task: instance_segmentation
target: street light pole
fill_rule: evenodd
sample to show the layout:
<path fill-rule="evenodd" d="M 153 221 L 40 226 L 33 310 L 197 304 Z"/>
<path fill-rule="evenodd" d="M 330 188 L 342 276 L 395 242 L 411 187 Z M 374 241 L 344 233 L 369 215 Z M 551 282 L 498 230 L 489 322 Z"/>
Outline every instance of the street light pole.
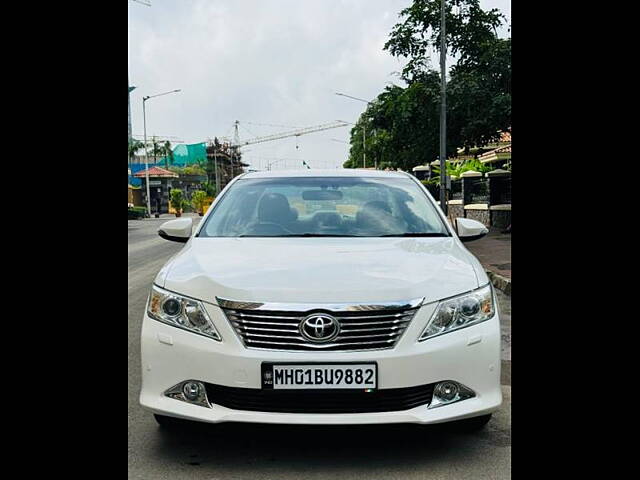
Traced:
<path fill-rule="evenodd" d="M 129 76 L 128 79 L 128 145 L 131 149 L 132 139 L 132 125 L 131 118 L 130 97 L 130 93 L 137 87 L 129 85 Z M 131 170 L 131 156 L 128 151 L 128 169 Z M 129 187 L 129 177 L 128 179 L 128 189 Z"/>
<path fill-rule="evenodd" d="M 216 197 L 219 193 L 220 187 L 220 185 L 217 166 L 217 147 L 214 141 L 214 170 L 216 189 Z"/>
<path fill-rule="evenodd" d="M 151 217 L 150 193 L 149 176 L 148 149 L 147 143 L 146 124 L 146 101 L 151 98 L 153 98 L 164 95 L 180 92 L 182 90 L 178 89 L 151 96 L 143 96 L 143 115 L 144 135 L 145 157 L 145 172 L 147 204 L 147 208 L 149 217 Z"/>
<path fill-rule="evenodd" d="M 441 104 L 440 127 L 440 201 L 442 211 L 447 215 L 446 192 L 446 23 L 445 18 L 446 4 L 446 0 L 441 0 L 441 30 L 440 34 L 441 38 L 440 53 L 441 79 Z"/>
<path fill-rule="evenodd" d="M 149 97 L 144 96 L 143 99 L 143 115 L 144 135 L 145 157 L 145 174 L 146 192 L 147 208 L 149 217 L 151 217 L 150 197 L 149 174 L 148 151 L 147 143 L 146 126 L 146 101 Z"/>
<path fill-rule="evenodd" d="M 131 117 L 130 98 L 130 94 L 135 88 L 136 90 L 136 86 L 133 86 L 129 85 L 128 88 L 128 136 L 129 142 L 131 142 L 132 136 L 132 126 Z"/>
<path fill-rule="evenodd" d="M 366 127 L 363 121 L 363 168 L 366 168 Z M 356 97 L 339 92 L 335 92 L 336 95 L 345 97 L 349 98 L 366 103 L 369 105 L 372 105 L 372 102 Z M 377 167 L 377 161 L 376 163 L 376 169 Z M 375 135 L 375 129 L 374 132 Z"/>
<path fill-rule="evenodd" d="M 366 168 L 366 127 L 363 121 L 363 168 Z"/>

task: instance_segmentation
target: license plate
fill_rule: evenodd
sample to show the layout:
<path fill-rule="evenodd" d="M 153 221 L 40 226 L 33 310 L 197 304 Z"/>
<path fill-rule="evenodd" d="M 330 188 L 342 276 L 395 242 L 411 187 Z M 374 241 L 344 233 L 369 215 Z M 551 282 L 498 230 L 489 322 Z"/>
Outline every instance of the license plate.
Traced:
<path fill-rule="evenodd" d="M 267 389 L 377 389 L 377 364 L 373 363 L 344 364 L 278 364 L 262 363 L 262 388 Z"/>

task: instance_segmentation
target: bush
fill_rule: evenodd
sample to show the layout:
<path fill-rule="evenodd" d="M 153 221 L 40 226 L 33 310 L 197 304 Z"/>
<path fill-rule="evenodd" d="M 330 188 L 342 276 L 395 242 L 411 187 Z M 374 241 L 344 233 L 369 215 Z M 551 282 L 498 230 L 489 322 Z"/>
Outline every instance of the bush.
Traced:
<path fill-rule="evenodd" d="M 185 167 L 184 166 L 183 173 L 186 175 L 195 175 L 203 176 L 207 175 L 205 169 L 201 167 L 196 164 L 192 165 L 189 165 Z"/>
<path fill-rule="evenodd" d="M 183 191 L 180 189 L 170 189 L 170 199 L 171 205 L 176 211 L 176 216 L 180 216 L 183 210 L 186 202 L 188 204 L 184 197 Z"/>
<path fill-rule="evenodd" d="M 196 164 L 188 165 L 183 167 L 177 166 L 172 166 L 167 169 L 179 175 L 194 175 L 205 176 L 206 172 L 204 168 Z"/>
<path fill-rule="evenodd" d="M 203 208 L 206 201 L 207 195 L 208 194 L 204 191 L 199 190 L 192 193 L 191 204 L 196 212 L 203 214 Z"/>
<path fill-rule="evenodd" d="M 128 219 L 132 220 L 133 219 L 138 219 L 147 217 L 147 208 L 142 206 L 143 207 L 137 206 L 139 207 L 129 207 L 128 210 Z"/>
<path fill-rule="evenodd" d="M 205 191 L 205 192 L 208 197 L 215 197 L 217 193 L 215 184 L 207 182 L 206 182 L 202 185 Z"/>

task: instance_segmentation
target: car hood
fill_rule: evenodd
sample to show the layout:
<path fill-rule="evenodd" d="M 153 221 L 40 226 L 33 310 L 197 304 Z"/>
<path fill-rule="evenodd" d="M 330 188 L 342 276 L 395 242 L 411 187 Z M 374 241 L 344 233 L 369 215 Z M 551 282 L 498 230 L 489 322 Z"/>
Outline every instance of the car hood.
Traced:
<path fill-rule="evenodd" d="M 368 303 L 389 302 L 422 298 L 430 302 L 471 290 L 479 286 L 477 261 L 455 238 L 200 238 L 194 237 L 163 269 L 156 279 L 157 284 L 169 290 L 215 304 L 217 297 L 232 300 L 252 302 L 318 303 Z"/>

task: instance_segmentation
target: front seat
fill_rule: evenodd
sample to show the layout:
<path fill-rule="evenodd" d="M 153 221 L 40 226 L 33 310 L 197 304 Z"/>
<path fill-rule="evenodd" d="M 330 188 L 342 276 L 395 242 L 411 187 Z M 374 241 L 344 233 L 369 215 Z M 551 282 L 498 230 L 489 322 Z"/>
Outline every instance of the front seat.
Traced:
<path fill-rule="evenodd" d="M 262 222 L 266 222 L 275 223 L 283 225 L 288 223 L 292 218 L 292 213 L 291 208 L 287 199 L 283 194 L 275 193 L 266 193 L 261 200 L 258 209 L 258 219 Z"/>
<path fill-rule="evenodd" d="M 370 233 L 384 233 L 396 227 L 396 222 L 392 215 L 391 207 L 386 202 L 380 201 L 369 201 L 360 208 L 356 215 L 356 226 L 360 229 L 364 230 Z"/>
<path fill-rule="evenodd" d="M 390 207 L 386 202 L 380 201 L 369 201 L 362 206 L 359 210 L 356 215 L 356 222 L 360 225 L 363 223 L 367 223 L 370 219 L 370 217 L 375 217 L 386 214 L 391 215 L 392 211 Z"/>

